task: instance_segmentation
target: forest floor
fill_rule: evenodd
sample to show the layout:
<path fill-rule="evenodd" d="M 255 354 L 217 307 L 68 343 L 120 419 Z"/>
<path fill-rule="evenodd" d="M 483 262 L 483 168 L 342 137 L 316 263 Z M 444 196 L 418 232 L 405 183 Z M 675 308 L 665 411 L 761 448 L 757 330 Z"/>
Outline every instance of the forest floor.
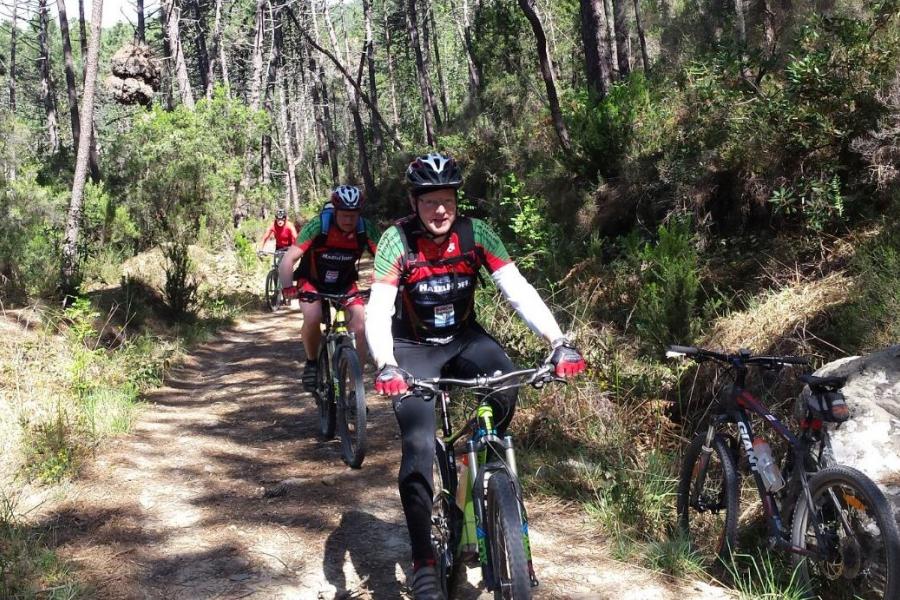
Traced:
<path fill-rule="evenodd" d="M 53 533 L 47 538 L 59 556 L 71 563 L 90 598 L 238 599 L 405 598 L 410 565 L 408 540 L 396 485 L 400 451 L 397 425 L 387 399 L 370 395 L 370 448 L 362 470 L 349 470 L 340 459 L 338 441 L 322 442 L 316 433 L 316 410 L 311 396 L 301 391 L 299 372 L 304 356 L 298 337 L 301 315 L 295 307 L 273 314 L 252 314 L 193 351 L 167 378 L 165 386 L 151 393 L 131 432 L 104 445 L 69 485 L 63 499 L 45 499 L 29 517 L 33 527 Z M 536 598 L 647 599 L 710 599 L 731 597 L 727 591 L 698 582 L 675 580 L 610 558 L 598 528 L 579 508 L 539 497 L 527 497 L 535 564 L 541 584 L 535 591 Z M 457 586 L 456 598 L 489 598 L 479 588 L 480 572 L 472 565 Z"/>

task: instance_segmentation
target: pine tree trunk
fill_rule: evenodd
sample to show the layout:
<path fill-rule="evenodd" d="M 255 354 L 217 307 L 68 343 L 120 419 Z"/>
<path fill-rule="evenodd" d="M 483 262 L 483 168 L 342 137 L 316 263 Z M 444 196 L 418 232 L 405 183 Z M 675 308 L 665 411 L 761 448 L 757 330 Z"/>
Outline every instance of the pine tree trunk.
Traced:
<path fill-rule="evenodd" d="M 261 92 L 263 81 L 263 48 L 265 33 L 265 28 L 266 0 L 257 0 L 255 18 L 255 32 L 251 55 L 252 72 L 249 90 L 249 105 L 254 110 L 258 110 L 260 106 Z"/>
<path fill-rule="evenodd" d="M 642 21 L 642 13 L 640 5 L 640 0 L 633 0 L 635 15 L 636 26 L 640 44 L 643 68 L 645 72 L 649 72 L 650 68 L 650 65 L 644 29 Z"/>
<path fill-rule="evenodd" d="M 166 29 L 174 63 L 175 76 L 179 90 L 180 98 L 183 105 L 192 111 L 195 105 L 187 67 L 180 35 L 180 8 L 174 0 L 163 0 L 163 4 L 166 8 Z"/>
<path fill-rule="evenodd" d="M 282 15 L 280 7 L 273 14 L 274 20 L 271 67 L 274 77 L 274 83 L 278 97 L 278 121 L 282 152 L 285 163 L 285 203 L 295 212 L 300 209 L 296 187 L 296 181 L 294 149 L 288 114 L 286 87 L 283 49 L 284 43 L 283 34 Z"/>
<path fill-rule="evenodd" d="M 389 82 L 391 97 L 392 113 L 393 119 L 392 123 L 395 128 L 399 125 L 399 114 L 395 79 L 394 63 L 392 51 L 390 30 L 387 15 L 387 0 L 383 1 L 383 23 Z"/>
<path fill-rule="evenodd" d="M 735 6 L 735 24 L 737 41 L 740 51 L 740 70 L 741 76 L 745 79 L 749 79 L 749 70 L 747 64 L 748 59 L 747 55 L 746 18 L 746 9 L 745 0 L 734 0 Z"/>
<path fill-rule="evenodd" d="M 17 19 L 18 0 L 12 0 L 11 30 L 10 31 L 9 73 L 8 80 L 9 100 L 10 112 L 16 114 L 17 70 L 16 58 L 17 46 L 17 36 L 18 32 Z"/>
<path fill-rule="evenodd" d="M 80 47 L 81 51 L 80 57 L 82 76 L 82 83 L 84 83 L 86 72 L 86 59 L 88 48 L 85 14 L 84 11 L 84 0 L 79 0 L 78 4 L 79 8 Z"/>
<path fill-rule="evenodd" d="M 92 129 L 95 88 L 98 70 L 99 51 L 102 29 L 102 14 L 103 0 L 93 0 L 92 17 L 92 35 L 87 55 L 85 85 L 81 110 L 79 150 L 77 154 L 72 192 L 67 218 L 64 242 L 62 250 L 61 289 L 65 295 L 75 292 L 78 267 L 78 241 L 80 234 L 83 209 L 83 194 L 87 176 Z"/>
<path fill-rule="evenodd" d="M 41 83 L 40 88 L 42 102 L 45 110 L 49 152 L 55 154 L 59 149 L 60 144 L 59 137 L 56 96 L 50 61 L 51 59 L 48 36 L 49 19 L 47 5 L 47 0 L 39 0 L 39 33 L 38 37 L 39 47 L 39 54 L 37 62 Z"/>
<path fill-rule="evenodd" d="M 416 0 L 407 0 L 406 18 L 410 41 L 415 57 L 416 75 L 420 91 L 424 121 L 426 144 L 430 147 L 434 147 L 436 143 L 435 130 L 435 116 L 436 108 L 433 104 L 433 96 L 420 42 L 418 29 L 417 18 Z"/>
<path fill-rule="evenodd" d="M 324 67 L 320 64 L 316 64 L 310 52 L 310 60 L 312 65 L 317 66 L 317 70 L 314 73 L 315 83 L 318 87 L 321 100 L 325 139 L 328 149 L 328 157 L 331 174 L 331 185 L 337 185 L 339 177 L 338 160 L 338 153 L 334 125 L 329 98 L 329 92 Z M 315 0 L 310 0 L 313 36 L 318 44 L 319 36 Z"/>
<path fill-rule="evenodd" d="M 274 114 L 273 99 L 278 73 L 282 65 L 283 35 L 281 21 L 281 9 L 272 10 L 271 4 L 269 4 L 269 19 L 272 23 L 272 32 L 269 59 L 266 66 L 265 84 L 263 92 L 263 109 L 272 121 Z M 262 137 L 261 152 L 261 174 L 260 183 L 267 186 L 271 181 L 271 149 L 272 141 L 270 132 L 265 132 Z"/>
<path fill-rule="evenodd" d="M 553 123 L 563 149 L 567 152 L 571 149 L 569 134 L 563 120 L 555 83 L 553 70 L 545 33 L 541 21 L 534 8 L 533 0 L 518 0 L 519 5 L 522 9 L 532 28 L 536 42 L 541 73 L 544 80 Z"/>
<path fill-rule="evenodd" d="M 429 1 L 427 5 L 427 18 L 429 19 L 433 36 L 432 40 L 435 60 L 435 67 L 437 72 L 438 80 L 441 92 L 441 104 L 443 112 L 443 117 L 445 120 L 449 118 L 448 99 L 448 92 L 444 76 L 439 49 L 439 36 L 435 21 L 433 9 Z"/>
<path fill-rule="evenodd" d="M 135 33 L 135 40 L 138 44 L 142 44 L 146 43 L 146 28 L 145 19 L 144 0 L 136 0 L 137 26 Z M 78 1 L 83 2 L 83 0 Z"/>
<path fill-rule="evenodd" d="M 205 15 L 202 10 L 200 4 L 200 0 L 190 0 L 194 20 L 195 36 L 195 49 L 197 57 L 197 64 L 202 87 L 207 98 L 211 98 L 214 79 L 211 69 L 211 65 L 206 43 L 206 24 Z"/>
<path fill-rule="evenodd" d="M 159 6 L 159 16 L 162 33 L 162 38 L 163 52 L 166 58 L 162 62 L 163 79 L 162 84 L 162 100 L 165 110 L 170 111 L 174 109 L 174 103 L 173 92 L 175 84 L 174 80 L 172 59 L 173 55 L 173 46 L 170 39 L 167 25 L 168 21 L 168 14 L 165 2 L 161 2 Z"/>
<path fill-rule="evenodd" d="M 433 70 L 431 60 L 431 28 L 429 22 L 428 14 L 430 9 L 430 4 L 429 0 L 424 0 L 424 9 L 420 11 L 422 14 L 416 16 L 421 16 L 421 46 L 425 71 L 428 77 L 428 92 L 430 96 L 429 100 L 434 112 L 434 121 L 437 128 L 441 128 L 443 118 L 438 103 L 437 95 L 435 94 L 432 79 Z"/>
<path fill-rule="evenodd" d="M 627 19 L 627 0 L 612 0 L 614 13 L 616 42 L 616 52 L 620 76 L 624 78 L 631 72 L 631 59 L 630 36 Z"/>
<path fill-rule="evenodd" d="M 372 0 L 363 0 L 364 21 L 366 37 L 366 58 L 368 70 L 368 79 L 369 95 L 371 103 L 376 107 L 378 103 L 378 94 L 376 80 L 376 71 L 374 55 L 374 39 L 372 25 Z M 372 131 L 372 137 L 375 150 L 376 162 L 383 156 L 383 142 L 380 124 L 375 115 L 375 110 L 370 108 L 371 115 L 370 120 Z"/>
<path fill-rule="evenodd" d="M 603 4 L 603 0 L 581 0 L 580 4 L 581 24 L 581 30 L 585 53 L 585 68 L 588 86 L 595 97 L 599 99 L 605 97 L 612 83 L 612 71 Z"/>
<path fill-rule="evenodd" d="M 462 0 L 462 11 L 461 18 L 453 18 L 466 53 L 469 84 L 469 98 L 470 102 L 477 104 L 480 94 L 481 77 L 480 68 L 475 58 L 471 34 L 471 24 L 469 16 L 469 11 L 468 0 Z"/>
<path fill-rule="evenodd" d="M 610 58 L 609 62 L 611 69 L 612 79 L 617 80 L 619 76 L 618 65 L 615 41 L 615 33 L 613 28 L 614 22 L 613 12 L 610 4 L 611 0 L 603 0 L 603 8 L 604 20 L 606 28 L 606 39 L 608 47 L 608 51 Z"/>
<path fill-rule="evenodd" d="M 226 94 L 230 98 L 230 82 L 226 51 L 222 39 L 222 4 L 223 0 L 216 0 L 215 11 L 215 15 L 214 36 L 213 40 L 214 46 L 214 53 L 219 63 L 219 67 L 222 77 L 222 82 L 225 88 Z M 211 73 L 214 69 L 211 65 Z"/>

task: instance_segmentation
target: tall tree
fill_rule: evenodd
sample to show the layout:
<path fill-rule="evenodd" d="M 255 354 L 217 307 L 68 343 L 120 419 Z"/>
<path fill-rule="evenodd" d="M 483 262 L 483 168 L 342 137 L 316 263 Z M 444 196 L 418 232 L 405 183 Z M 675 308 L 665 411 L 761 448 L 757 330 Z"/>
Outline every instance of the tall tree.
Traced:
<path fill-rule="evenodd" d="M 86 59 L 88 47 L 86 24 L 84 9 L 84 0 L 79 0 L 78 4 L 79 10 L 80 49 L 81 49 L 80 57 L 82 76 L 82 82 L 83 84 L 86 74 Z"/>
<path fill-rule="evenodd" d="M 47 4 L 47 0 L 38 0 L 39 14 L 39 33 L 38 37 L 39 51 L 37 62 L 41 83 L 40 87 L 41 97 L 45 112 L 48 141 L 48 148 L 51 153 L 56 153 L 59 149 L 59 137 L 56 95 L 51 66 L 51 56 L 48 37 L 49 18 Z"/>
<path fill-rule="evenodd" d="M 387 11 L 387 0 L 383 0 L 383 25 L 385 40 L 386 61 L 388 69 L 389 87 L 391 95 L 391 99 L 393 122 L 394 127 L 397 127 L 399 123 L 399 113 L 397 99 L 396 84 L 396 80 L 394 68 L 394 61 L 392 53 L 391 36 L 391 31 L 388 20 Z"/>
<path fill-rule="evenodd" d="M 643 68 L 645 72 L 649 72 L 650 68 L 649 56 L 648 54 L 645 33 L 642 20 L 642 13 L 640 5 L 640 0 L 633 0 L 635 16 L 636 27 L 640 44 Z"/>
<path fill-rule="evenodd" d="M 161 8 L 165 22 L 168 41 L 174 65 L 175 77 L 178 87 L 181 101 L 188 109 L 193 110 L 195 104 L 181 39 L 180 28 L 180 7 L 175 0 L 162 0 Z"/>
<path fill-rule="evenodd" d="M 553 123 L 563 149 L 568 153 L 571 149 L 571 144 L 568 132 L 563 119 L 556 87 L 554 74 L 546 37 L 541 20 L 536 11 L 532 0 L 517 0 L 531 26 L 535 37 L 541 73 L 546 87 L 547 97 Z"/>
<path fill-rule="evenodd" d="M 18 0 L 12 0 L 12 11 L 10 29 L 9 73 L 8 78 L 9 102 L 10 110 L 14 115 L 16 112 L 16 98 L 17 70 L 16 57 L 18 29 L 17 18 Z"/>
<path fill-rule="evenodd" d="M 325 139 L 328 150 L 327 156 L 331 174 L 331 185 L 337 185 L 339 177 L 337 146 L 327 84 L 324 67 L 315 61 L 312 52 L 308 52 L 311 72 L 313 76 L 315 92 L 313 98 L 314 103 L 318 106 L 321 100 L 321 113 Z M 314 38 L 306 37 L 306 41 L 311 45 L 318 45 L 320 37 L 319 35 L 315 0 L 310 0 L 310 10 L 312 30 Z M 299 23 L 295 23 L 301 31 L 305 31 Z M 289 13 L 292 17 L 294 13 Z"/>
<path fill-rule="evenodd" d="M 430 1 L 427 1 L 426 8 L 426 16 L 429 22 L 432 33 L 432 40 L 435 62 L 435 67 L 441 92 L 441 104 L 445 120 L 449 118 L 448 97 L 448 92 L 439 50 L 439 30 L 436 26 L 433 7 Z"/>
<path fill-rule="evenodd" d="M 580 0 L 581 31 L 585 54 L 585 69 L 589 88 L 597 98 L 603 98 L 607 94 L 612 82 L 612 70 L 604 11 L 603 0 Z"/>
<path fill-rule="evenodd" d="M 207 98 L 211 98 L 214 79 L 211 68 L 211 63 L 206 43 L 206 16 L 200 4 L 200 0 L 189 0 L 193 16 L 195 51 L 197 59 L 198 72 L 200 76 L 201 85 Z"/>
<path fill-rule="evenodd" d="M 365 47 L 368 77 L 369 96 L 373 106 L 377 107 L 378 103 L 378 94 L 376 80 L 375 56 L 374 39 L 372 25 L 372 0 L 363 0 L 363 4 L 365 35 Z M 383 154 L 383 143 L 380 124 L 375 116 L 374 110 L 370 108 L 371 115 L 370 120 L 372 131 L 372 139 L 378 161 Z"/>
<path fill-rule="evenodd" d="M 631 58 L 630 35 L 628 24 L 626 9 L 628 0 L 612 0 L 613 6 L 615 25 L 616 47 L 616 53 L 620 76 L 625 77 L 631 72 Z"/>
<path fill-rule="evenodd" d="M 213 52 L 214 60 L 218 60 L 220 70 L 222 77 L 222 82 L 226 89 L 226 93 L 230 98 L 230 82 L 227 56 L 224 45 L 222 41 L 222 6 L 223 0 L 215 0 L 215 15 L 213 40 L 214 48 Z M 210 71 L 214 72 L 214 68 L 211 64 Z"/>
<path fill-rule="evenodd" d="M 260 106 L 260 97 L 263 80 L 263 49 L 265 34 L 265 27 L 267 0 L 257 0 L 256 4 L 254 38 L 251 53 L 251 63 L 252 67 L 251 78 L 249 85 L 249 101 L 250 107 L 254 110 L 258 110 Z"/>
<path fill-rule="evenodd" d="M 137 26 L 135 33 L 135 40 L 138 44 L 142 44 L 146 43 L 146 28 L 145 19 L 144 0 L 136 0 Z M 79 0 L 82 4 L 84 0 Z"/>
<path fill-rule="evenodd" d="M 610 63 L 614 80 L 618 75 L 615 39 L 615 33 L 613 27 L 614 20 L 612 8 L 610 4 L 611 0 L 603 0 L 603 8 L 604 20 L 606 27 L 606 41 L 608 46 L 608 50 L 610 58 Z"/>
<path fill-rule="evenodd" d="M 469 5 L 468 0 L 462 0 L 461 14 L 452 19 L 454 22 L 466 53 L 468 71 L 469 87 L 469 101 L 477 103 L 480 92 L 481 78 L 480 67 L 475 57 L 471 33 L 471 23 L 469 15 Z"/>
<path fill-rule="evenodd" d="M 422 47 L 420 43 L 418 27 L 418 17 L 416 0 L 407 0 L 406 7 L 406 18 L 410 41 L 415 57 L 416 75 L 421 97 L 424 122 L 425 136 L 427 145 L 434 147 L 436 143 L 435 131 L 436 111 L 433 93 L 425 63 Z"/>
<path fill-rule="evenodd" d="M 80 236 L 83 208 L 83 193 L 86 182 L 92 130 L 95 89 L 98 69 L 101 32 L 103 0 L 93 0 L 92 11 L 92 34 L 87 55 L 85 84 L 81 109 L 79 140 L 71 198 L 67 217 L 64 242 L 62 251 L 61 288 L 65 295 L 75 291 L 78 267 L 78 240 Z"/>

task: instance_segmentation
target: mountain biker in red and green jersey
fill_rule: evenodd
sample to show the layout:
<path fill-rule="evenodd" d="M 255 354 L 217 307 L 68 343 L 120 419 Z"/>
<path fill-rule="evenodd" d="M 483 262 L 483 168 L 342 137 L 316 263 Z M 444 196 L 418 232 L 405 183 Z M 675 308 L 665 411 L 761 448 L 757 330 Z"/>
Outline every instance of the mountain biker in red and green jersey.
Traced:
<path fill-rule="evenodd" d="M 316 292 L 342 294 L 357 291 L 356 283 L 358 279 L 357 263 L 365 250 L 374 255 L 377 249 L 378 233 L 371 223 L 359 214 L 365 202 L 362 192 L 354 186 L 341 185 L 333 190 L 330 202 L 322 213 L 308 222 L 293 245 L 288 250 L 279 268 L 284 297 L 289 300 L 302 292 Z M 315 389 L 317 373 L 316 359 L 321 338 L 322 301 L 308 302 L 300 301 L 303 317 L 301 334 L 307 358 L 302 378 L 305 390 L 310 391 Z M 361 364 L 365 365 L 367 356 L 365 340 L 365 315 L 363 297 L 353 297 L 345 305 L 351 317 L 348 327 L 356 336 Z M 295 272 L 292 267 L 299 258 L 301 262 Z"/>
<path fill-rule="evenodd" d="M 273 223 L 269 227 L 264 234 L 258 245 L 258 250 L 262 250 L 266 242 L 272 237 L 275 241 L 276 251 L 288 248 L 297 240 L 297 233 L 293 223 L 287 222 L 287 215 L 285 209 L 278 209 L 275 214 L 275 218 Z"/>
<path fill-rule="evenodd" d="M 412 586 L 417 600 L 434 600 L 443 598 L 430 543 L 435 422 L 434 403 L 419 395 L 408 395 L 407 377 L 426 378 L 442 376 L 466 378 L 515 370 L 503 347 L 476 322 L 474 296 L 480 268 L 485 267 L 500 290 L 530 328 L 551 344 L 549 359 L 559 376 L 573 376 L 586 368 L 582 356 L 564 336 L 554 317 L 533 287 L 523 278 L 496 233 L 484 221 L 457 215 L 457 191 L 463 180 L 457 164 L 450 156 L 434 153 L 413 160 L 406 172 L 413 214 L 388 229 L 381 238 L 375 260 L 375 278 L 366 312 L 366 332 L 373 358 L 379 370 L 374 387 L 378 392 L 393 396 L 394 410 L 400 426 L 402 447 L 398 486 L 410 536 L 414 573 Z M 516 391 L 509 390 L 491 396 L 499 434 L 503 436 L 515 409 Z"/>

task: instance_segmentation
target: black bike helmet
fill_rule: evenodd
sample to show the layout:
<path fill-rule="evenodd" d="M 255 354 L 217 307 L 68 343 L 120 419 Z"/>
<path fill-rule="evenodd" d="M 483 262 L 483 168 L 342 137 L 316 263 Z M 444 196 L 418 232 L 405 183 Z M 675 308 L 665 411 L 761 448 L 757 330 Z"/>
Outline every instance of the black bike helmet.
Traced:
<path fill-rule="evenodd" d="M 275 212 L 275 219 L 278 220 L 286 220 L 287 216 L 286 210 L 284 209 L 277 209 Z"/>
<path fill-rule="evenodd" d="M 461 172 L 455 160 L 448 155 L 435 152 L 417 157 L 407 168 L 406 177 L 409 184 L 411 193 L 415 196 L 434 190 L 447 188 L 458 189 L 462 186 L 463 181 Z"/>
<path fill-rule="evenodd" d="M 361 209 L 364 203 L 364 196 L 356 186 L 342 185 L 337 187 L 332 191 L 331 198 L 331 203 L 336 209 L 343 210 L 356 211 Z"/>

